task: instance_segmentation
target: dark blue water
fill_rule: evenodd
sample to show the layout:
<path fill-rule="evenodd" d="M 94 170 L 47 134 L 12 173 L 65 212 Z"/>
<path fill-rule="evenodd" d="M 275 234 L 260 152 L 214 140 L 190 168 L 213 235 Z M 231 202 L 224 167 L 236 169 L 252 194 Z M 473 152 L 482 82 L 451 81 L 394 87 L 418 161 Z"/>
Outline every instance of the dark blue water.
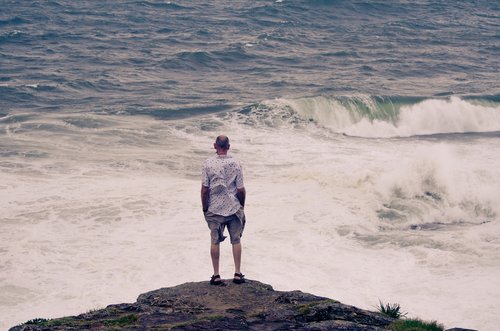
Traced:
<path fill-rule="evenodd" d="M 0 113 L 4 115 L 19 112 L 86 112 L 116 114 L 150 114 L 166 118 L 173 118 L 242 108 L 246 105 L 278 97 L 294 98 L 323 96 L 330 97 L 359 95 L 382 96 L 391 98 L 412 97 L 428 98 L 454 95 L 498 101 L 500 93 L 500 13 L 498 1 L 336 1 L 332 0 L 282 1 L 124 1 L 18 1 L 0 0 Z"/>

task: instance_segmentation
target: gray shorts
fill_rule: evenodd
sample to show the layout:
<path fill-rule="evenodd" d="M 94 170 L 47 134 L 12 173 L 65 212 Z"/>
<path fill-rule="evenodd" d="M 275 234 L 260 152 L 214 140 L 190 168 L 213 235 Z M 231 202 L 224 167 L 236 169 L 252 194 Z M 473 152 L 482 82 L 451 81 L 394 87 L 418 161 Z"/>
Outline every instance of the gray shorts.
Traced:
<path fill-rule="evenodd" d="M 211 244 L 218 244 L 225 240 L 226 236 L 223 235 L 226 226 L 227 226 L 230 237 L 231 244 L 236 244 L 240 243 L 240 239 L 242 235 L 245 225 L 246 219 L 242 208 L 237 213 L 229 216 L 223 216 L 215 214 L 209 211 L 204 213 L 205 219 L 211 232 Z"/>

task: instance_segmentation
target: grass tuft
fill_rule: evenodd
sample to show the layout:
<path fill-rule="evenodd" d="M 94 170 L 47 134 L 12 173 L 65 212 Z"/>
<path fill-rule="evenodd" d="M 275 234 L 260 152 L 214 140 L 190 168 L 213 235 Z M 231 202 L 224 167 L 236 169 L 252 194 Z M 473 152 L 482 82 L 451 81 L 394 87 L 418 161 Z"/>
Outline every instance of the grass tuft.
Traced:
<path fill-rule="evenodd" d="M 31 325 L 36 325 L 45 323 L 49 320 L 48 319 L 42 318 L 36 318 L 34 319 L 29 320 L 24 324 Z"/>
<path fill-rule="evenodd" d="M 403 319 L 395 321 L 390 325 L 389 324 L 389 329 L 393 331 L 444 331 L 444 325 L 439 324 L 435 321 L 430 322 L 426 322 L 419 319 Z"/>
<path fill-rule="evenodd" d="M 398 319 L 407 315 L 407 312 L 402 312 L 400 305 L 396 303 L 392 304 L 386 303 L 388 304 L 384 304 L 380 299 L 379 301 L 379 312 L 390 317 Z"/>

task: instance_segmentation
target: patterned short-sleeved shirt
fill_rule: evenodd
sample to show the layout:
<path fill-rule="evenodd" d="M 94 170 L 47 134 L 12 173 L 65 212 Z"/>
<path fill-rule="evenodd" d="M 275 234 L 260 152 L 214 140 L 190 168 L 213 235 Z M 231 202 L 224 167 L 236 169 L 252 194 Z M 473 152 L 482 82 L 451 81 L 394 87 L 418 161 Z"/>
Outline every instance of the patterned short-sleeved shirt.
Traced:
<path fill-rule="evenodd" d="M 208 210 L 216 215 L 229 216 L 235 214 L 241 207 L 237 195 L 237 189 L 244 188 L 243 179 L 243 175 L 242 168 L 238 160 L 229 155 L 216 155 L 204 161 L 202 172 L 202 185 L 209 188 L 209 205 Z"/>

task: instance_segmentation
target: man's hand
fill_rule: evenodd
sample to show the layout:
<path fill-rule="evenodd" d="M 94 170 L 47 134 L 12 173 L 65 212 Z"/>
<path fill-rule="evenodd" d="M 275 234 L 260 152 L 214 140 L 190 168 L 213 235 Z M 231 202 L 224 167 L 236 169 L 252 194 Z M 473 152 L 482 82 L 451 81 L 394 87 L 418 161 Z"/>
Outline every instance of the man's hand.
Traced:
<path fill-rule="evenodd" d="M 204 213 L 208 211 L 209 203 L 209 188 L 202 185 L 201 189 L 201 193 L 202 209 Z"/>
<path fill-rule="evenodd" d="M 246 191 L 244 187 L 243 188 L 237 189 L 237 193 L 236 195 L 239 201 L 241 206 L 244 208 L 246 195 Z"/>

